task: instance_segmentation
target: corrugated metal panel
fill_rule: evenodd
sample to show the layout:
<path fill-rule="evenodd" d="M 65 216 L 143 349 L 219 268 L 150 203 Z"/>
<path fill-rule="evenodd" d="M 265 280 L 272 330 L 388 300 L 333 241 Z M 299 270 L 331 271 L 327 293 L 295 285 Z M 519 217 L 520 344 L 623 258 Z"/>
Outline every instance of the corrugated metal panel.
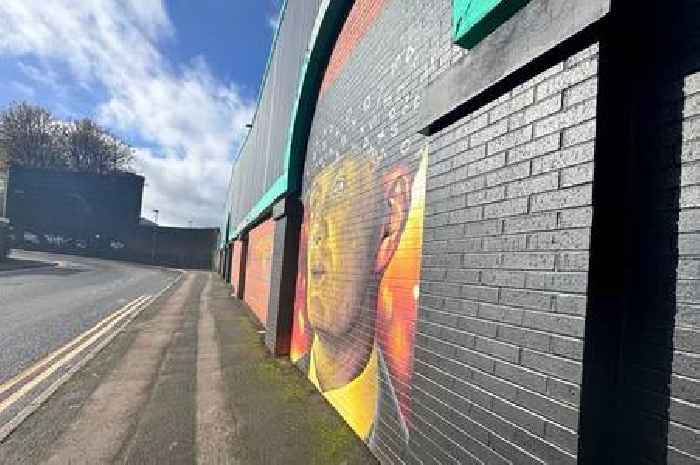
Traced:
<path fill-rule="evenodd" d="M 285 153 L 292 110 L 296 99 L 300 76 L 310 38 L 322 0 L 289 0 L 285 7 L 264 80 L 253 125 L 234 165 L 229 189 L 230 229 L 235 230 L 255 205 L 287 170 Z"/>

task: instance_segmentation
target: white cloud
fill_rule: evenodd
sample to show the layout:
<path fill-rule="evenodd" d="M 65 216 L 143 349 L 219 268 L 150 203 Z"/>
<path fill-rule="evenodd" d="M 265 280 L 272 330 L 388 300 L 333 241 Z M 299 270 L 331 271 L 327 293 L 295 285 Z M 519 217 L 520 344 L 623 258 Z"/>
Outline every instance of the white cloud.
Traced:
<path fill-rule="evenodd" d="M 222 214 L 232 157 L 241 142 L 244 125 L 252 118 L 253 104 L 242 99 L 236 85 L 220 82 L 211 72 L 204 59 L 200 58 L 184 66 L 174 66 L 158 49 L 159 42 L 173 36 L 174 30 L 161 0 L 92 0 L 81 2 L 78 9 L 72 0 L 41 2 L 37 0 L 3 0 L 0 4 L 0 54 L 37 56 L 44 64 L 56 59 L 68 66 L 76 85 L 101 86 L 109 97 L 97 109 L 98 120 L 108 127 L 122 133 L 137 133 L 151 148 L 137 148 L 135 167 L 146 176 L 147 186 L 144 193 L 144 215 L 157 208 L 160 212 L 159 223 L 186 226 L 191 219 L 198 226 L 218 225 Z M 34 71 L 25 67 L 25 74 Z"/>
<path fill-rule="evenodd" d="M 268 25 L 273 31 L 277 29 L 280 19 L 280 14 L 279 12 L 271 16 L 268 16 L 267 21 L 268 19 Z"/>

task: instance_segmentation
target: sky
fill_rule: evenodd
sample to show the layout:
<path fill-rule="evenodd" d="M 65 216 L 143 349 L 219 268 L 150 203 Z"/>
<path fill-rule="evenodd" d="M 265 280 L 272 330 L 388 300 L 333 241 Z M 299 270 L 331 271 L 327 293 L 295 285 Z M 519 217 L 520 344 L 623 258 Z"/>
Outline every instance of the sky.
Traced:
<path fill-rule="evenodd" d="M 217 227 L 221 223 L 231 167 L 245 135 L 245 125 L 251 121 L 280 10 L 281 0 L 36 0 L 1 0 L 0 5 L 0 109 L 5 109 L 11 102 L 24 101 L 46 107 L 59 119 L 92 118 L 130 144 L 135 152 L 134 171 L 146 177 L 142 215 L 153 220 L 153 209 L 159 210 L 158 224 L 173 226 Z"/>

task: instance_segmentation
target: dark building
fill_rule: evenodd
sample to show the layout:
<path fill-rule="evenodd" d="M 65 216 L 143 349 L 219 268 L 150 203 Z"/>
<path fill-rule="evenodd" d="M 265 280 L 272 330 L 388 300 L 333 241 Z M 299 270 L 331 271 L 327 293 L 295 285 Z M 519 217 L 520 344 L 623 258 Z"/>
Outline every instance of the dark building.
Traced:
<path fill-rule="evenodd" d="M 13 166 L 10 170 L 7 201 L 7 214 L 16 230 L 48 232 L 66 237 L 85 238 L 94 234 L 108 235 L 138 225 L 141 211 L 144 177 L 129 173 L 104 175 L 57 171 Z"/>
<path fill-rule="evenodd" d="M 21 248 L 68 253 L 75 253 L 106 258 L 127 260 L 159 265 L 186 268 L 210 268 L 218 233 L 218 229 L 160 227 L 154 224 L 141 224 L 141 214 L 144 177 L 129 173 L 102 175 L 16 167 L 11 167 L 9 174 L 7 211 L 14 233 L 14 244 Z"/>

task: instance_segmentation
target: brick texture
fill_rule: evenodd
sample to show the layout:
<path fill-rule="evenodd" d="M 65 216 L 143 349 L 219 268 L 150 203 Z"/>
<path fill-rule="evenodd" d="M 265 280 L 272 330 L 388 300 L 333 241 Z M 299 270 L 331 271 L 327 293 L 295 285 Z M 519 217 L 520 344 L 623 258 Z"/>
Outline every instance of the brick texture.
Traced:
<path fill-rule="evenodd" d="M 431 140 L 420 313 L 415 353 L 416 379 L 413 394 L 418 429 L 429 446 L 414 452 L 429 463 L 576 463 L 579 396 L 581 382 L 586 291 L 590 237 L 596 102 L 597 45 L 581 52 L 578 60 L 565 60 L 437 134 Z"/>

